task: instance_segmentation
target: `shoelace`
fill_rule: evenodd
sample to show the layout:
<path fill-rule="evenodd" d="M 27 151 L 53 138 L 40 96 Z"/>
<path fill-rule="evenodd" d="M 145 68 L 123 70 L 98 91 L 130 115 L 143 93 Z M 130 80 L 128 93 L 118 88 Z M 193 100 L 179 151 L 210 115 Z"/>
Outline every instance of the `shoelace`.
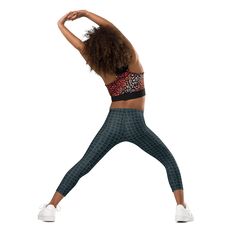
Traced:
<path fill-rule="evenodd" d="M 46 208 L 48 204 L 43 204 L 39 206 L 39 210 L 40 209 Z M 58 212 L 59 210 L 60 212 L 61 208 L 58 204 L 57 207 L 55 208 Z"/>

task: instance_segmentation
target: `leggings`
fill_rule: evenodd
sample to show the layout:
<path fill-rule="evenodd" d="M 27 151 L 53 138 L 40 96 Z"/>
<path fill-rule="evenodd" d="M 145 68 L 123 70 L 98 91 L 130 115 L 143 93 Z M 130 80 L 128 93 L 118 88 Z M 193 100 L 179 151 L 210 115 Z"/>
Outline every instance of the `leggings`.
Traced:
<path fill-rule="evenodd" d="M 162 163 L 166 170 L 168 181 L 172 191 L 183 188 L 180 171 L 172 154 L 156 134 L 150 129 L 146 125 L 144 117 L 144 112 L 145 111 L 131 108 L 110 108 L 104 123 L 94 138 L 83 156 L 64 176 L 56 190 L 58 192 L 64 196 L 66 196 L 77 183 L 81 177 L 88 173 L 104 156 L 106 153 L 116 145 L 122 142 L 127 141 L 135 144 Z"/>

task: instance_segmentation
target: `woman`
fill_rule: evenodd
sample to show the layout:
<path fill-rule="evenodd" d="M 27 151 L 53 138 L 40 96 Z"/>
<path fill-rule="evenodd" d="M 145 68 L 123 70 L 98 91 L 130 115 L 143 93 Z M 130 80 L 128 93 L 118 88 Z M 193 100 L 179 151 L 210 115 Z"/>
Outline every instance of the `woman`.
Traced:
<path fill-rule="evenodd" d="M 55 221 L 55 214 L 58 209 L 58 204 L 69 192 L 77 183 L 79 179 L 90 171 L 109 150 L 117 144 L 124 141 L 132 142 L 161 162 L 164 166 L 166 170 L 170 187 L 174 195 L 177 204 L 175 218 L 176 222 L 185 222 L 192 221 L 193 217 L 188 207 L 184 201 L 183 187 L 179 169 L 172 154 L 158 136 L 147 127 L 144 118 L 144 105 L 145 99 L 144 76 L 143 68 L 141 64 L 137 53 L 132 45 L 126 37 L 109 21 L 93 13 L 86 10 L 70 11 L 58 21 L 58 26 L 62 33 L 71 44 L 79 51 L 86 61 L 89 66 L 91 71 L 93 70 L 103 79 L 104 84 L 107 88 L 112 100 L 109 112 L 103 125 L 95 136 L 81 160 L 72 167 L 66 174 L 57 188 L 55 193 L 51 200 L 48 204 L 44 204 L 38 215 L 38 219 L 45 221 Z M 85 34 L 89 39 L 82 41 L 69 31 L 64 25 L 67 20 L 74 20 L 81 17 L 86 17 L 96 23 L 100 27 L 91 29 Z"/>

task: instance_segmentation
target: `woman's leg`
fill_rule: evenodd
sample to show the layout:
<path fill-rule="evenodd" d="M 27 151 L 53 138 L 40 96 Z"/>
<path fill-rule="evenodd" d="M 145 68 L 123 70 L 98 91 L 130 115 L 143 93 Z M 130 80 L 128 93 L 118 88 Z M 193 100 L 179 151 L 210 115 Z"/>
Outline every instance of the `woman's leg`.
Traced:
<path fill-rule="evenodd" d="M 58 192 L 56 191 L 53 196 L 51 200 L 48 204 L 51 204 L 55 206 L 53 207 L 57 207 L 58 203 L 61 201 L 64 196 Z"/>
<path fill-rule="evenodd" d="M 122 132 L 119 127 L 123 123 L 120 121 L 119 123 L 119 117 L 114 117 L 111 113 L 107 118 L 103 125 L 94 138 L 90 144 L 84 155 L 65 175 L 61 181 L 54 194 L 49 204 L 53 204 L 56 207 L 58 203 L 62 200 L 62 198 L 66 196 L 77 183 L 81 177 L 87 174 L 104 156 L 111 148 L 122 141 Z"/>
<path fill-rule="evenodd" d="M 132 119 L 133 122 L 129 122 L 129 127 L 126 132 L 128 134 L 132 134 L 127 136 L 129 141 L 135 144 L 162 163 L 166 170 L 168 178 L 169 183 L 175 198 L 177 204 L 181 204 L 185 206 L 184 199 L 183 186 L 180 171 L 176 162 L 172 154 L 166 146 L 161 140 L 145 123 L 143 115 L 140 116 Z"/>
<path fill-rule="evenodd" d="M 185 208 L 186 206 L 184 200 L 184 194 L 183 190 L 179 189 L 181 190 L 176 190 L 172 193 L 174 193 L 174 195 L 177 205 L 180 204 L 184 206 Z"/>

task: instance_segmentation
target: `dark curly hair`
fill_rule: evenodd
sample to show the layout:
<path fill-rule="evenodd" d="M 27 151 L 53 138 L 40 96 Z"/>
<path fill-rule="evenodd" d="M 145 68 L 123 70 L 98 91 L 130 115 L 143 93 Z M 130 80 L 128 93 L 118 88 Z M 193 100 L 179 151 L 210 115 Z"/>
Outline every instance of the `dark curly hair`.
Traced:
<path fill-rule="evenodd" d="M 127 45 L 126 40 L 124 40 L 123 35 L 115 29 L 109 26 L 103 27 L 105 26 L 100 26 L 97 28 L 93 26 L 93 29 L 87 30 L 84 36 L 89 38 L 83 42 L 85 46 L 83 52 L 86 59 L 86 64 L 90 65 L 90 71 L 94 70 L 96 73 L 100 74 L 100 73 L 104 74 L 108 73 L 113 74 L 118 74 L 123 72 L 127 70 L 132 57 L 131 49 Z"/>

